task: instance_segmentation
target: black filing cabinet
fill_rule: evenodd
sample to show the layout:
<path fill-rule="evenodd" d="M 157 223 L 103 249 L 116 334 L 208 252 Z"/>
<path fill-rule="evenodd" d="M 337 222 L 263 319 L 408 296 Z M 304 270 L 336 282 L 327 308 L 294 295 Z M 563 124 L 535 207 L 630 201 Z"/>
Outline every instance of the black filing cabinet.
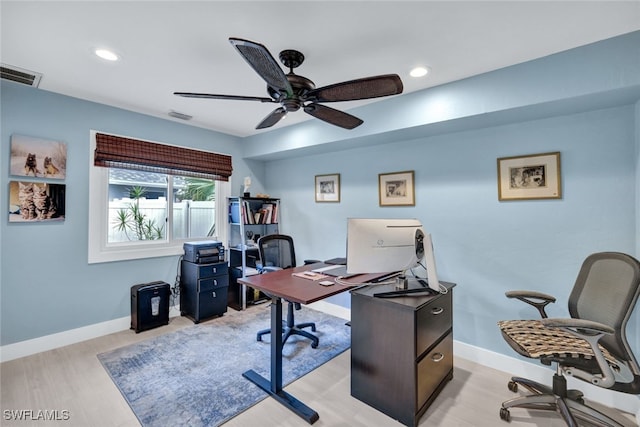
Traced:
<path fill-rule="evenodd" d="M 182 260 L 181 265 L 180 294 L 180 301 L 181 315 L 188 317 L 196 323 L 209 318 L 223 315 L 227 310 L 227 294 L 229 282 L 228 270 L 228 266 L 226 262 L 206 264 L 200 264 L 189 262 Z"/>

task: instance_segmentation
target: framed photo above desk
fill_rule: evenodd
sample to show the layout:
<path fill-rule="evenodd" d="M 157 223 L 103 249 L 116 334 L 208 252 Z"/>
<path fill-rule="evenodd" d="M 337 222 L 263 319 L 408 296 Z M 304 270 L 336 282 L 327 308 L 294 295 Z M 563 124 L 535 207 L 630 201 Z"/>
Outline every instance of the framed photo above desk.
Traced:
<path fill-rule="evenodd" d="M 340 174 L 317 175 L 315 177 L 315 202 L 340 202 Z"/>
<path fill-rule="evenodd" d="M 379 174 L 379 206 L 415 206 L 415 194 L 414 171 L 401 171 L 403 172 L 385 173 Z"/>
<path fill-rule="evenodd" d="M 517 200 L 548 199 L 558 199 L 562 197 L 561 189 L 560 152 L 547 153 L 499 158 L 497 159 L 498 175 L 498 195 L 500 201 Z"/>

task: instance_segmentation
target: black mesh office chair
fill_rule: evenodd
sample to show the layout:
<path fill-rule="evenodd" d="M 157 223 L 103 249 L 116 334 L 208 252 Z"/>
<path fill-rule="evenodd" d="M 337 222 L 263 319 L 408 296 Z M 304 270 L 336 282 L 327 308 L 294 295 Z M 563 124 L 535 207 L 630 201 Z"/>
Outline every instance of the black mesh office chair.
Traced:
<path fill-rule="evenodd" d="M 263 273 L 267 273 L 271 271 L 283 269 L 292 268 L 296 266 L 296 258 L 293 240 L 289 235 L 276 234 L 272 234 L 261 237 L 257 242 Z M 312 341 L 311 348 L 317 348 L 319 343 L 318 337 L 302 329 L 310 327 L 312 331 L 316 331 L 316 327 L 315 323 L 301 323 L 296 325 L 294 319 L 294 311 L 302 309 L 300 304 L 288 301 L 288 312 L 282 341 L 283 345 L 291 335 L 297 335 L 305 337 Z M 271 333 L 270 328 L 257 332 L 257 340 L 261 341 L 263 335 Z"/>
<path fill-rule="evenodd" d="M 500 410 L 500 418 L 510 422 L 510 408 L 517 407 L 558 411 L 569 427 L 578 426 L 576 418 L 586 421 L 598 426 L 620 426 L 620 424 L 606 415 L 584 404 L 583 394 L 578 390 L 567 390 L 565 375 L 573 376 L 597 386 L 630 394 L 640 394 L 640 369 L 626 338 L 625 329 L 640 293 L 640 262 L 629 255 L 612 252 L 590 254 L 583 263 L 569 298 L 568 306 L 571 318 L 561 319 L 549 319 L 545 311 L 546 306 L 555 301 L 555 297 L 541 293 L 526 291 L 514 291 L 505 293 L 508 298 L 515 298 L 532 305 L 539 311 L 542 320 L 518 320 L 502 321 L 498 323 L 504 338 L 516 352 L 526 357 L 539 359 L 545 365 L 557 364 L 552 388 L 524 378 L 513 377 L 508 385 L 509 390 L 516 392 L 520 384 L 532 394 L 511 399 L 504 402 Z"/>

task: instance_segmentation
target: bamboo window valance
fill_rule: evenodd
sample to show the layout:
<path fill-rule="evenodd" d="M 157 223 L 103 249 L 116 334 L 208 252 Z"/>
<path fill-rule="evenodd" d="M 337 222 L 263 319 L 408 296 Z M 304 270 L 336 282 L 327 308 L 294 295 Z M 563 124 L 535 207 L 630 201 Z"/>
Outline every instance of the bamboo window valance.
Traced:
<path fill-rule="evenodd" d="M 168 174 L 220 180 L 227 182 L 232 173 L 232 160 L 231 156 L 215 153 L 143 141 L 111 135 L 96 133 L 96 147 L 94 159 L 94 166 L 121 168 Z"/>

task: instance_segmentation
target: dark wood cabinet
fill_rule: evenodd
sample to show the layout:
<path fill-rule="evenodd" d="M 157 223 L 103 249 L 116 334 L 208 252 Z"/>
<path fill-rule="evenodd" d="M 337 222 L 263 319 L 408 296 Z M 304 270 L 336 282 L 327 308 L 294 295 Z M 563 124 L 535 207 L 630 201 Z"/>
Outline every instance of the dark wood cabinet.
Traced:
<path fill-rule="evenodd" d="M 181 315 L 188 317 L 194 321 L 194 323 L 198 323 L 202 320 L 216 316 L 222 316 L 227 310 L 227 293 L 229 284 L 228 267 L 226 262 L 207 264 L 198 264 L 185 261 L 181 261 L 180 290 L 180 303 Z"/>
<path fill-rule="evenodd" d="M 374 298 L 375 293 L 394 290 L 392 285 L 370 286 L 352 291 L 351 310 L 351 395 L 408 426 L 416 426 L 419 419 L 453 375 L 452 294 L 454 284 L 442 282 L 449 292 L 435 296 L 406 296 L 394 298 Z"/>

